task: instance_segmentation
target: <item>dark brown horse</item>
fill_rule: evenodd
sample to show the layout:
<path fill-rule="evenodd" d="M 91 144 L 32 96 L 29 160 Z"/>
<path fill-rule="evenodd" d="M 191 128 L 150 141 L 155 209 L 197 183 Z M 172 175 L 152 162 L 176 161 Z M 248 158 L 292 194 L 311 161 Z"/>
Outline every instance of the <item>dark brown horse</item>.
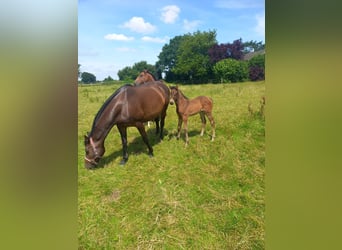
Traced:
<path fill-rule="evenodd" d="M 163 133 L 164 123 L 169 102 L 170 94 L 169 89 L 164 83 L 148 83 L 140 86 L 125 85 L 121 87 L 112 94 L 101 107 L 94 119 L 91 131 L 85 138 L 85 168 L 92 168 L 96 166 L 105 152 L 104 141 L 112 127 L 116 125 L 120 133 L 122 142 L 123 154 L 123 158 L 120 164 L 122 165 L 126 163 L 128 159 L 127 146 L 127 127 L 134 126 L 139 130 L 143 140 L 147 146 L 149 151 L 149 155 L 153 157 L 153 150 L 149 142 L 143 123 L 160 117 L 161 121 L 160 138 L 163 139 Z"/>
<path fill-rule="evenodd" d="M 188 127 L 187 125 L 188 117 L 200 113 L 202 123 L 201 136 L 203 136 L 206 123 L 205 114 L 210 121 L 212 129 L 212 141 L 214 141 L 215 135 L 215 124 L 214 119 L 212 115 L 213 104 L 213 100 L 209 97 L 203 96 L 199 96 L 195 98 L 190 100 L 185 96 L 183 94 L 177 87 L 170 87 L 171 91 L 170 104 L 176 104 L 176 110 L 178 117 L 178 130 L 177 139 L 179 139 L 181 131 L 182 123 L 184 122 L 185 141 L 185 145 L 188 145 L 189 141 L 188 134 Z"/>
<path fill-rule="evenodd" d="M 134 82 L 135 86 L 140 86 L 138 85 L 144 84 L 150 82 L 155 82 L 164 83 L 161 81 L 157 81 L 153 74 L 148 71 L 149 70 L 145 70 L 141 72 L 140 72 L 138 76 L 137 77 Z M 157 118 L 154 120 L 156 124 L 156 131 L 158 134 L 159 126 L 159 118 Z M 149 128 L 150 126 L 150 121 L 147 122 L 148 126 Z"/>
<path fill-rule="evenodd" d="M 144 84 L 144 83 L 157 81 L 153 75 L 147 70 L 145 70 L 141 72 L 135 80 L 134 82 L 136 86 L 137 85 Z M 161 82 L 163 81 L 158 81 Z"/>

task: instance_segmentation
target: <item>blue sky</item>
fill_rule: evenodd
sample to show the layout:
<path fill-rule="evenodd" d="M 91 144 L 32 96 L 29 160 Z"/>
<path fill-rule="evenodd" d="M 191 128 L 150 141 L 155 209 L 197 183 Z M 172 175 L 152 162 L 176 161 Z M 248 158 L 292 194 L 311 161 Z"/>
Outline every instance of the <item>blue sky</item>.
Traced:
<path fill-rule="evenodd" d="M 179 0 L 140 0 L 79 0 L 78 5 L 78 61 L 81 66 L 81 72 L 89 72 L 95 75 L 97 80 L 102 80 L 108 76 L 118 80 L 117 72 L 121 69 L 143 60 L 150 64 L 155 64 L 163 47 L 169 40 L 178 35 L 182 35 L 190 32 L 216 30 L 218 43 L 232 42 L 240 37 L 244 41 L 255 40 L 265 42 L 265 5 L 264 0 L 203 0 L 199 1 Z"/>

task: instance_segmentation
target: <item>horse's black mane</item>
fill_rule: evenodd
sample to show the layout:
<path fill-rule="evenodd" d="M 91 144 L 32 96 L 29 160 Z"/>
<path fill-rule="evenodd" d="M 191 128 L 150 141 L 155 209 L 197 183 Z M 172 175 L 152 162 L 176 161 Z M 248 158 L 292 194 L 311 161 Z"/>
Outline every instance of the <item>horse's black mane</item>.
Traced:
<path fill-rule="evenodd" d="M 95 128 L 95 125 L 97 121 L 105 109 L 114 97 L 119 94 L 122 90 L 122 89 L 134 85 L 129 84 L 125 84 L 115 91 L 104 103 L 101 107 L 97 114 L 96 115 L 93 122 L 91 132 L 89 133 L 89 137 L 91 137 L 93 132 Z"/>

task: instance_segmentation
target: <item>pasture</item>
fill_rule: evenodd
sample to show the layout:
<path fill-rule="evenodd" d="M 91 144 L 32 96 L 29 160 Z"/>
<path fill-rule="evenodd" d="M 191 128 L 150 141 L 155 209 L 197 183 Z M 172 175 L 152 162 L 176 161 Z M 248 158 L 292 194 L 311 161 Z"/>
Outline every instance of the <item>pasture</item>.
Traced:
<path fill-rule="evenodd" d="M 146 128 L 149 139 L 154 151 L 154 158 L 149 158 L 147 149 L 137 129 L 133 127 L 127 130 L 129 160 L 125 166 L 118 166 L 122 156 L 121 140 L 117 128 L 113 127 L 105 142 L 106 151 L 98 169 L 88 170 L 84 168 L 84 134 L 91 129 L 94 117 L 105 100 L 122 84 L 116 83 L 106 85 L 78 86 L 78 231 L 79 249 L 265 249 L 265 120 L 260 109 L 260 100 L 265 94 L 265 82 L 247 82 L 246 83 L 226 84 L 180 85 L 182 92 L 191 99 L 200 95 L 210 96 L 214 100 L 213 114 L 216 124 L 216 140 L 211 142 L 211 128 L 208 120 L 204 136 L 200 138 L 201 120 L 199 115 L 191 116 L 188 122 L 189 144 L 186 148 L 183 130 L 179 140 L 176 139 L 177 125 L 176 105 L 169 105 L 165 122 L 164 140 L 159 143 L 159 138 L 155 133 L 155 124 Z"/>

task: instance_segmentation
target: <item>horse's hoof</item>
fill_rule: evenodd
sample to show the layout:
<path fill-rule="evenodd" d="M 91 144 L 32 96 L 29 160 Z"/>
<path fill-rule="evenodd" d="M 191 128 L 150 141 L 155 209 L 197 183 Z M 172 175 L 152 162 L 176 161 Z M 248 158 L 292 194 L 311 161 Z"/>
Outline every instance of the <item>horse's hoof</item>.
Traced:
<path fill-rule="evenodd" d="M 124 166 L 126 164 L 127 160 L 123 159 L 122 159 L 119 164 L 120 166 Z"/>
<path fill-rule="evenodd" d="M 155 156 L 152 154 L 148 154 L 150 158 L 153 158 Z"/>

